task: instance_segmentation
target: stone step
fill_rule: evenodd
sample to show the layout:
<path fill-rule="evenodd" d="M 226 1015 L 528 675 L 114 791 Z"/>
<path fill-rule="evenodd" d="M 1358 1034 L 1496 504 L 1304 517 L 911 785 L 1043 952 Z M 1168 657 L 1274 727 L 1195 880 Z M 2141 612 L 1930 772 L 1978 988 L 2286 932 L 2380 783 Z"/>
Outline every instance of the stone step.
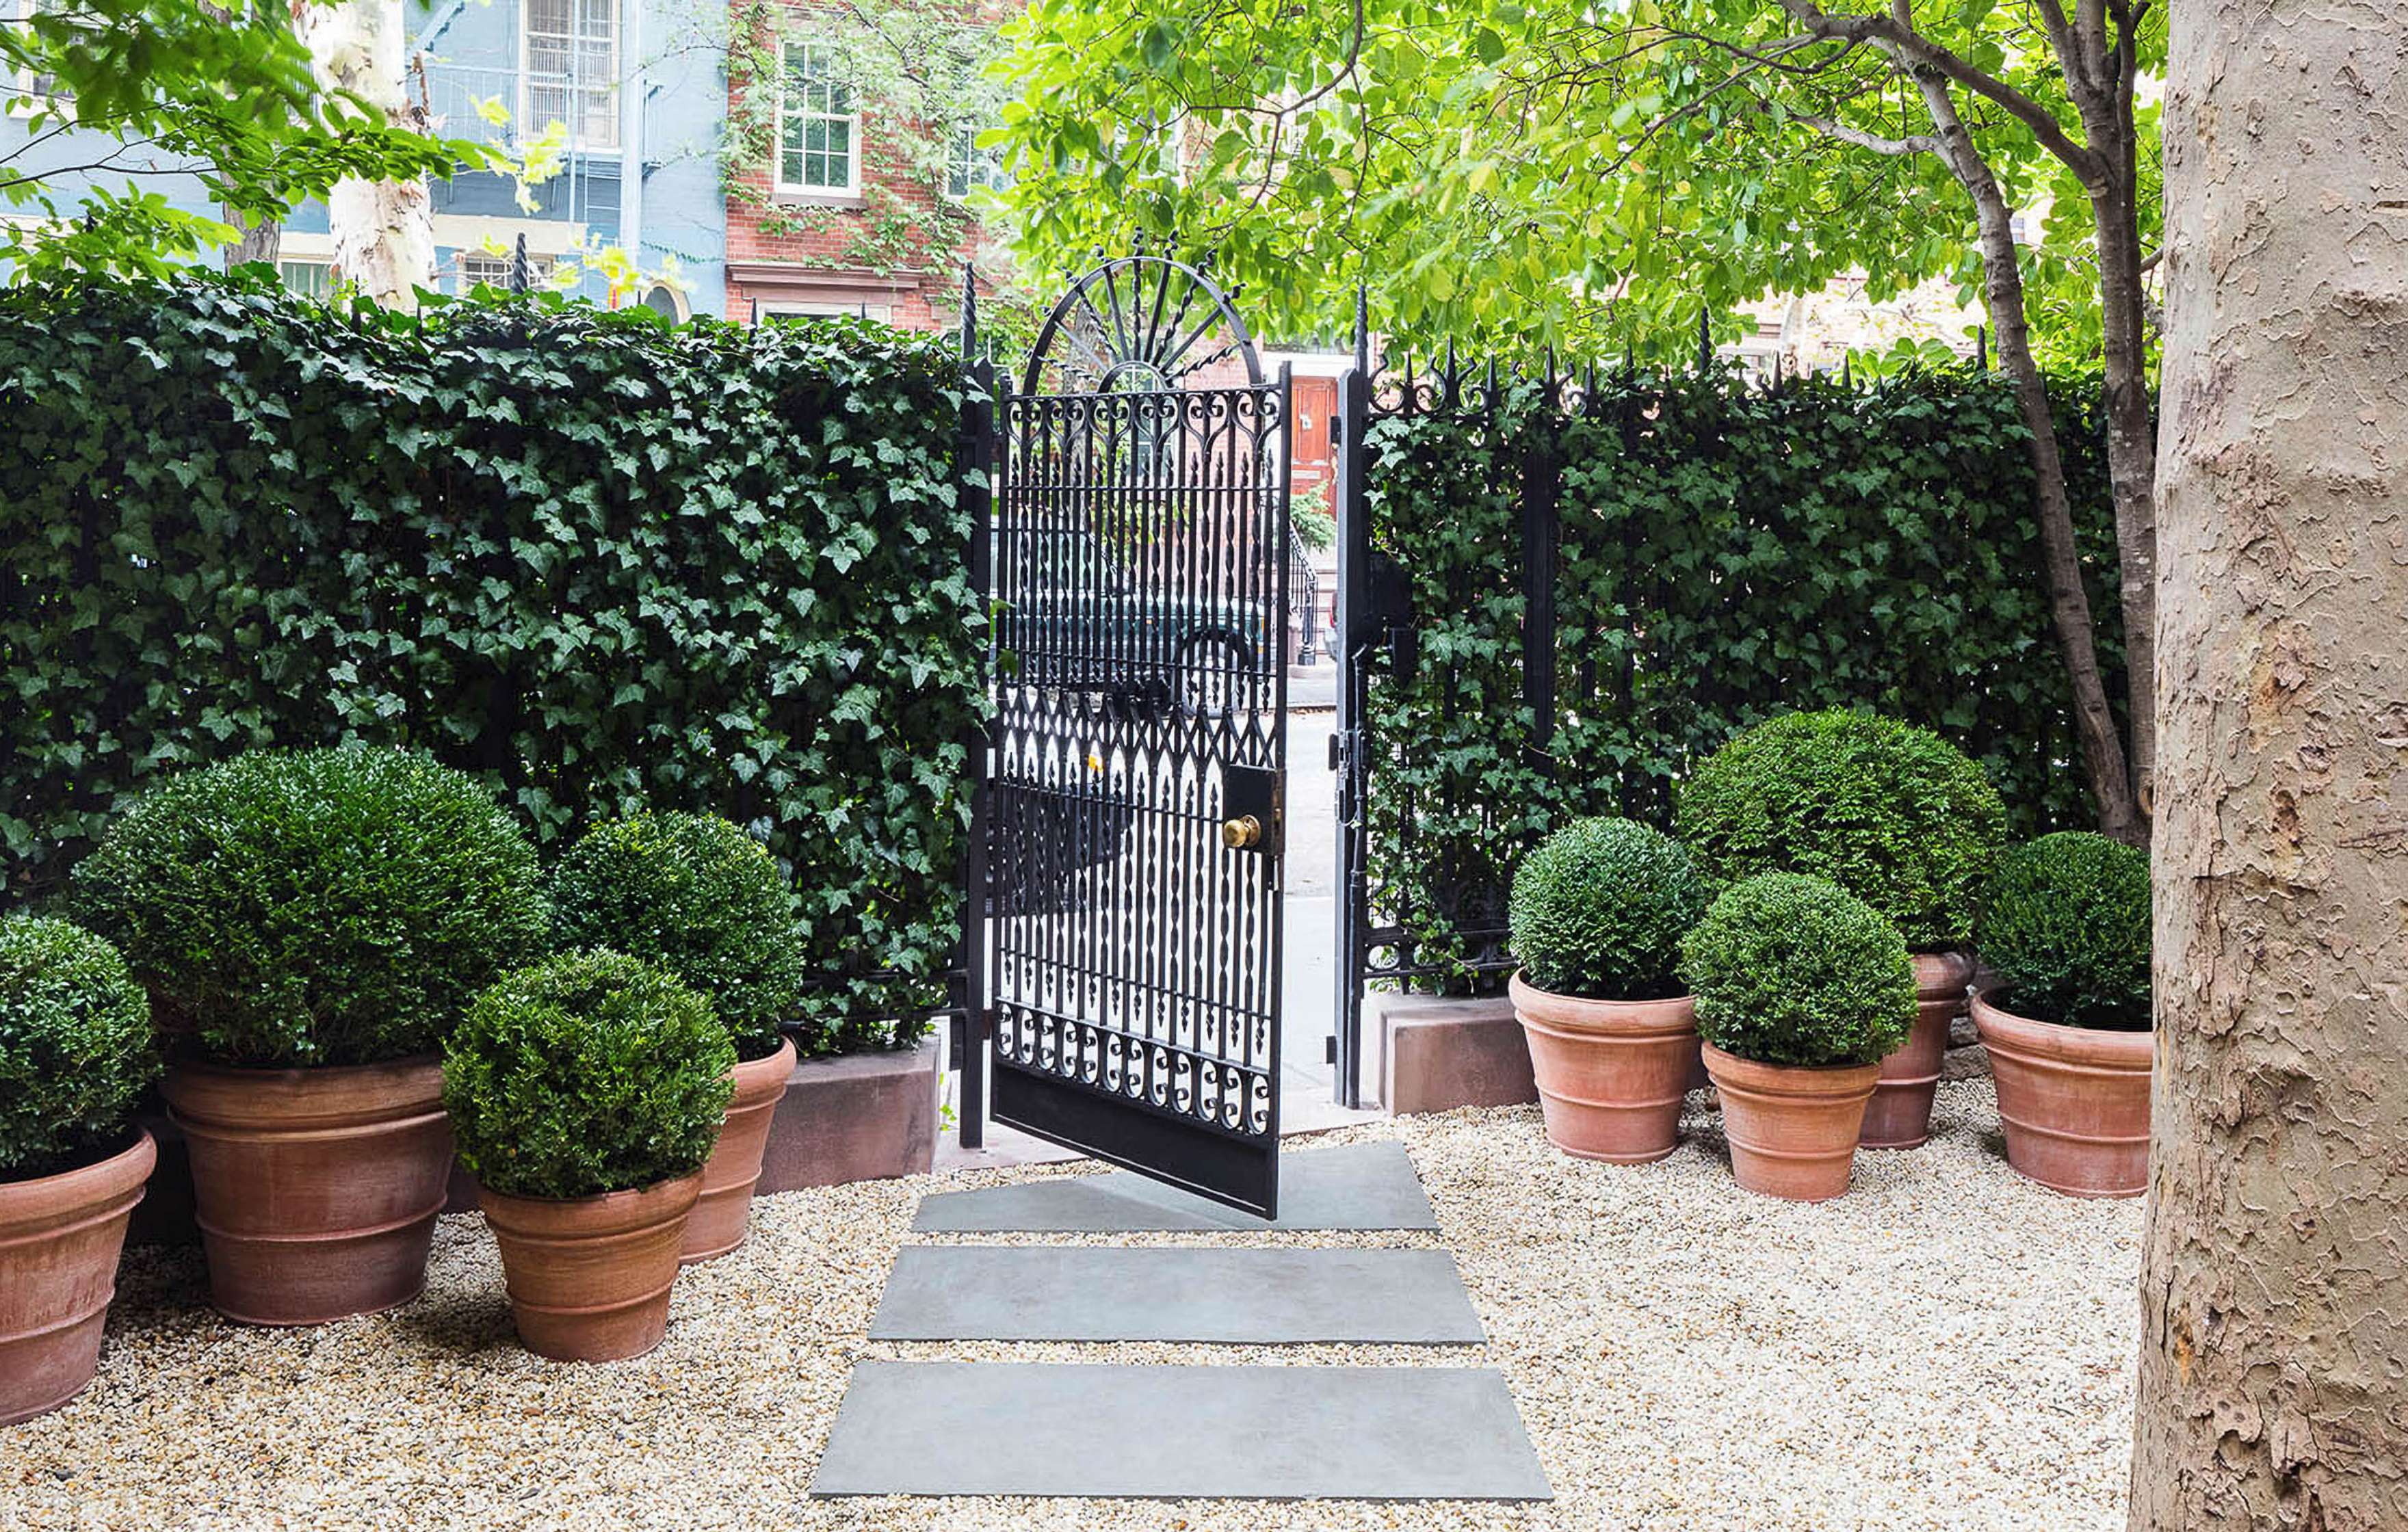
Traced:
<path fill-rule="evenodd" d="M 1141 1248 L 942 1245 L 902 1248 L 869 1333 L 872 1339 L 1119 1342 L 1480 1344 L 1485 1336 L 1450 1253 L 1440 1250 Z"/>
<path fill-rule="evenodd" d="M 1005 1495 L 1046 1496 L 1544 1500 L 1552 1494 L 1501 1373 L 1490 1368 L 922 1363 L 865 1361 L 857 1366 L 811 1487 L 814 1496 Z"/>
<path fill-rule="evenodd" d="M 925 1233 L 1090 1233 L 1435 1230 L 1437 1219 L 1405 1148 L 1393 1140 L 1283 1153 L 1280 1163 L 1280 1219 L 1266 1222 L 1126 1171 L 1037 1181 L 927 1196 L 918 1209 L 912 1229 Z"/>

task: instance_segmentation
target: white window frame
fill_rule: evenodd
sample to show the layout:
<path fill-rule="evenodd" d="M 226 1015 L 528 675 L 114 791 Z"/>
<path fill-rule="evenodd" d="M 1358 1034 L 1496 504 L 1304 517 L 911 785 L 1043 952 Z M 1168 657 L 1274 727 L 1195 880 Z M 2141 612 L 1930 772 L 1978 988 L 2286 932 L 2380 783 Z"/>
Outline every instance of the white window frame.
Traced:
<path fill-rule="evenodd" d="M 46 82 L 34 69 L 27 67 L 16 71 L 14 79 L 6 82 L 12 88 L 7 93 L 12 116 L 30 116 L 50 110 L 57 101 L 67 99 L 57 94 L 55 79 Z M 0 7 L 10 21 L 29 21 L 43 7 L 43 0 L 19 0 L 13 7 L 0 0 Z"/>
<path fill-rule="evenodd" d="M 861 194 L 863 158 L 862 114 L 853 93 L 851 80 L 839 74 L 828 85 L 829 102 L 826 109 L 814 109 L 808 101 L 799 106 L 789 103 L 789 83 L 795 73 L 790 57 L 796 52 L 823 51 L 841 66 L 842 55 L 838 46 L 819 39 L 789 38 L 781 42 L 775 107 L 772 175 L 773 189 L 779 195 L 854 199 Z M 843 124 L 846 128 L 848 180 L 842 186 L 815 184 L 787 178 L 787 131 L 790 121 L 801 123 L 815 122 Z M 792 151 L 799 158 L 808 158 L 809 150 L 799 148 Z M 851 109 L 843 111 L 832 109 L 840 103 Z"/>
<path fill-rule="evenodd" d="M 310 255 L 286 255 L 280 251 L 278 263 L 279 279 L 288 290 L 307 296 L 331 298 L 336 294 L 331 257 L 321 257 Z M 295 284 L 295 268 L 308 267 L 322 276 L 312 279 L 312 284 L 306 287 Z"/>
<path fill-rule="evenodd" d="M 507 291 L 514 254 L 496 255 L 484 250 L 468 250 L 458 252 L 454 280 L 457 294 L 468 294 L 480 282 Z M 528 257 L 530 291 L 540 291 L 549 288 L 561 262 L 558 255 L 530 251 Z"/>
<path fill-rule="evenodd" d="M 607 0 L 602 12 L 608 19 L 608 61 L 599 82 L 580 78 L 577 68 L 589 38 L 582 29 L 588 0 L 555 0 L 567 7 L 569 30 L 566 33 L 546 29 L 543 36 L 565 40 L 569 67 L 566 75 L 545 74 L 543 87 L 565 93 L 573 110 L 570 116 L 537 111 L 534 101 L 538 83 L 533 64 L 536 0 L 520 0 L 518 50 L 520 111 L 518 120 L 521 137 L 531 139 L 541 134 L 555 118 L 566 123 L 570 147 L 585 151 L 616 152 L 621 145 L 619 82 L 622 20 L 617 0 Z M 607 138 L 585 134 L 588 99 L 598 96 L 609 109 L 600 116 L 608 124 Z"/>
<path fill-rule="evenodd" d="M 981 149 L 975 140 L 986 130 L 983 125 L 973 122 L 955 123 L 948 148 L 943 193 L 950 201 L 965 203 L 976 189 L 1002 190 L 1008 183 L 999 151 Z"/>

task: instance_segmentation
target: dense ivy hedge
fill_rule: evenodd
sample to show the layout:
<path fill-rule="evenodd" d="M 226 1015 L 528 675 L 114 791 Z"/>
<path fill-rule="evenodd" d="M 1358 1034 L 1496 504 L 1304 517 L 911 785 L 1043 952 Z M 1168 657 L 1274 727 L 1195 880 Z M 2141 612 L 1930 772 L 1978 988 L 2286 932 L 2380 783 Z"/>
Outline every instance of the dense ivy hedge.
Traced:
<path fill-rule="evenodd" d="M 1569 407 L 1535 384 L 1500 384 L 1493 398 L 1376 420 L 1369 438 L 1371 541 L 1403 569 L 1413 605 L 1411 642 L 1375 651 L 1367 729 L 1373 921 L 1399 933 L 1374 961 L 1423 983 L 1498 985 L 1510 960 L 1498 951 L 1512 869 L 1528 846 L 1557 825 L 1586 815 L 1621 814 L 1669 825 L 1673 783 L 1742 726 L 1794 708 L 1862 707 L 1932 727 L 1975 757 L 2002 793 L 2016 835 L 2094 823 L 2044 601 L 2026 433 L 2003 381 L 1956 373 L 1914 375 L 1856 388 L 1822 377 L 1762 390 L 1723 375 L 1600 377 L 1588 398 Z M 2121 656 L 2112 521 L 2098 386 L 2075 380 L 2059 389 L 2059 420 L 2106 663 Z M 1542 742 L 1524 692 L 1524 493 L 1553 476 L 1560 481 L 1555 729 Z"/>
<path fill-rule="evenodd" d="M 0 295 L 0 836 L 9 859 L 3 903 L 50 892 L 119 805 L 165 771 L 259 746 L 365 740 L 418 746 L 496 787 L 545 842 L 643 805 L 721 813 L 763 835 L 796 881 L 813 976 L 807 1047 L 887 1040 L 883 1022 L 931 998 L 957 931 L 954 871 L 967 823 L 964 737 L 982 706 L 983 611 L 964 568 L 968 520 L 957 491 L 958 367 L 942 347 L 867 325 L 669 327 L 652 317 L 529 299 L 444 305 L 421 321 L 307 304 L 253 277 L 150 286 L 22 287 Z"/>

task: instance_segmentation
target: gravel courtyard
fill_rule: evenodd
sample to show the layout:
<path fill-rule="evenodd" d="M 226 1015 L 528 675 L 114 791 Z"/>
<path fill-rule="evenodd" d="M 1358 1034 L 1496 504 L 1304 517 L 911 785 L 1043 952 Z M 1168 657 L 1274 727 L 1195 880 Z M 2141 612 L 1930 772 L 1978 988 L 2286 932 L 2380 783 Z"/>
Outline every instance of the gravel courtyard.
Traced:
<path fill-rule="evenodd" d="M 59 1413 L 0 1433 L 0 1527 L 155 1532 L 433 1528 L 1373 1528 L 1984 1529 L 2074 1532 L 2120 1527 L 2129 1437 L 2140 1205 L 2066 1200 L 2020 1181 L 2003 1166 L 1987 1081 L 1943 1085 L 1931 1143 L 1917 1153 L 1860 1155 L 1855 1192 L 1811 1209 L 1751 1197 L 1732 1185 L 1714 1115 L 1693 1112 L 1671 1160 L 1631 1169 L 1571 1161 L 1548 1149 L 1533 1108 L 1372 1124 L 1316 1141 L 1397 1137 L 1410 1148 L 1491 1339 L 1486 1348 L 1280 1348 L 894 1345 L 864 1339 L 882 1282 L 922 1194 L 1064 1171 L 1055 1168 L 919 1178 L 764 1198 L 743 1251 L 681 1278 L 667 1344 L 644 1360 L 609 1367 L 547 1365 L 514 1345 L 497 1260 L 478 1218 L 445 1219 L 426 1296 L 397 1313 L 281 1334 L 230 1325 L 202 1306 L 197 1253 L 130 1252 L 99 1379 Z M 980 1500 L 810 1501 L 809 1481 L 854 1360 L 868 1356 L 1498 1366 L 1506 1371 L 1558 1498 L 1545 1506 Z M 1097 1237 L 1104 1242 L 1434 1243 L 1427 1236 Z"/>

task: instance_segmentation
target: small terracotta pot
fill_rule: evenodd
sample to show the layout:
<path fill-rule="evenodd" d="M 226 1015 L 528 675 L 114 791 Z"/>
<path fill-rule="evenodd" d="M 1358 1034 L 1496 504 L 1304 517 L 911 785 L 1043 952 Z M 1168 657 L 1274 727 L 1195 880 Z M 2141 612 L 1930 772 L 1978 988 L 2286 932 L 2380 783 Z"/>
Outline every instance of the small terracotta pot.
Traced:
<path fill-rule="evenodd" d="M 1736 1177 L 1742 1189 L 1790 1200 L 1821 1201 L 1841 1196 L 1848 1189 L 1862 1118 L 1881 1075 L 1880 1062 L 1841 1068 L 1771 1066 L 1742 1059 L 1707 1044 L 1702 1048 L 1707 1067 L 1722 1097 L 1725 1124 Z"/>
<path fill-rule="evenodd" d="M 1970 954 L 1955 952 L 1912 953 L 1917 994 L 1917 1015 L 1906 1042 L 1881 1061 L 1881 1082 L 1865 1114 L 1860 1143 L 1865 1148 L 1905 1149 L 1918 1147 L 1928 1139 L 1931 1109 L 1946 1052 L 1952 1020 L 1965 1012 L 1974 963 Z"/>
<path fill-rule="evenodd" d="M 685 1221 L 702 1190 L 700 1172 L 646 1188 L 571 1199 L 527 1198 L 480 1189 L 480 1204 L 498 1245 L 521 1342 L 538 1355 L 559 1361 L 611 1361 L 638 1357 L 664 1339 Z"/>
<path fill-rule="evenodd" d="M 1550 1141 L 1573 1156 L 1631 1165 L 1661 1159 L 1674 1151 L 1683 1099 L 1698 1050 L 1693 1000 L 1687 996 L 1644 1001 L 1618 1001 L 1564 995 L 1530 987 L 1516 973 L 1508 989 L 1526 1037 Z"/>
<path fill-rule="evenodd" d="M 2028 1179 L 2071 1196 L 2135 1197 L 2147 1190 L 2154 1033 L 2079 1028 L 2013 1015 L 1984 994 L 1972 999 L 1972 1016 L 1989 1057 L 2011 1167 Z"/>
<path fill-rule="evenodd" d="M 0 1427 L 54 1410 L 80 1393 L 94 1374 L 128 1221 L 157 1159 L 151 1137 L 137 1129 L 132 1145 L 92 1165 L 23 1181 L 0 1181 Z"/>
<path fill-rule="evenodd" d="M 685 1225 L 681 1258 L 689 1265 L 735 1251 L 747 1238 L 750 1204 L 761 1172 L 770 1125 L 794 1071 L 796 1050 L 791 1039 L 781 1039 L 779 1051 L 766 1058 L 735 1066 L 735 1088 L 714 1152 L 703 1168 L 700 1196 Z"/>
<path fill-rule="evenodd" d="M 169 1068 L 162 1092 L 190 1151 L 196 1217 L 208 1266 L 212 1306 L 231 1319 L 265 1325 L 308 1324 L 398 1307 L 421 1294 L 436 1218 L 442 1209 L 452 1147 L 450 1121 L 442 1107 L 440 1062 L 430 1056 L 365 1066 L 266 1071 L 180 1063 Z"/>

